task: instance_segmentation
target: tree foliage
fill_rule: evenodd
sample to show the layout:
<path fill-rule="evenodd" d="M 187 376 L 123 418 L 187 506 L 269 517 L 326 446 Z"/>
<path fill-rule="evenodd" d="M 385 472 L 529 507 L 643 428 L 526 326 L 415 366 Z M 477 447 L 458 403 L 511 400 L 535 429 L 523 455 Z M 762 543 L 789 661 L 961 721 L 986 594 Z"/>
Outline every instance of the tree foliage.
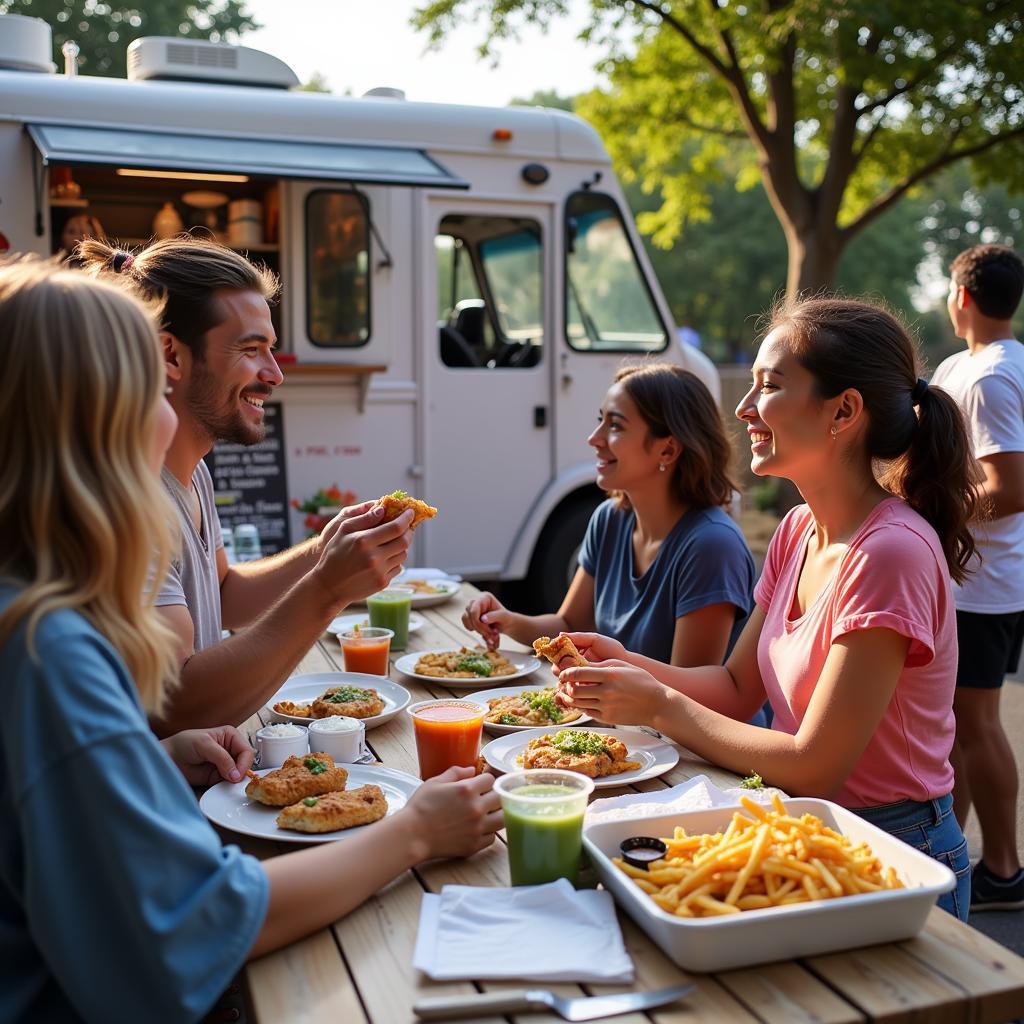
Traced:
<path fill-rule="evenodd" d="M 59 69 L 63 67 L 62 44 L 72 40 L 80 47 L 79 68 L 81 74 L 122 78 L 126 76 L 126 54 L 129 43 L 142 36 L 170 36 L 217 41 L 232 41 L 245 32 L 259 27 L 245 9 L 245 0 L 138 0 L 129 4 L 94 0 L 0 0 L 0 14 L 18 14 L 40 18 L 50 25 L 53 35 L 53 61 Z"/>
<path fill-rule="evenodd" d="M 713 185 L 728 175 L 743 189 L 762 183 L 787 242 L 787 286 L 789 291 L 833 285 L 842 251 L 874 221 L 934 174 L 959 161 L 971 160 L 984 181 L 1024 184 L 1024 99 L 1019 70 L 1024 64 L 1024 10 L 1018 0 L 713 0 L 590 0 L 591 20 L 582 37 L 602 47 L 608 86 L 584 98 L 578 108 L 601 132 L 619 166 L 629 167 L 646 190 L 660 194 L 661 204 L 644 215 L 642 226 L 661 245 L 670 245 L 685 227 L 710 217 Z M 568 12 L 568 0 L 431 0 L 418 9 L 413 22 L 437 44 L 458 22 L 485 20 L 482 54 L 516 35 L 526 22 L 545 25 Z"/>

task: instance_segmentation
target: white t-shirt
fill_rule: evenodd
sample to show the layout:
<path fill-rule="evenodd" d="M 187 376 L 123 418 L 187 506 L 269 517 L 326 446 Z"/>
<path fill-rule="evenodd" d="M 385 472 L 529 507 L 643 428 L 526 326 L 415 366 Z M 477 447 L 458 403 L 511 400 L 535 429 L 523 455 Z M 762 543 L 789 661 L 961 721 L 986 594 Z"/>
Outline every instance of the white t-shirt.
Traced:
<path fill-rule="evenodd" d="M 930 383 L 944 389 L 956 400 L 965 414 L 976 458 L 1003 452 L 1024 452 L 1024 345 L 1012 338 L 989 343 L 975 353 L 966 350 L 943 360 Z M 977 526 L 974 534 L 983 562 L 963 585 L 954 589 L 957 608 L 969 612 L 1000 614 L 1024 610 L 1024 515 L 1023 511 Z"/>

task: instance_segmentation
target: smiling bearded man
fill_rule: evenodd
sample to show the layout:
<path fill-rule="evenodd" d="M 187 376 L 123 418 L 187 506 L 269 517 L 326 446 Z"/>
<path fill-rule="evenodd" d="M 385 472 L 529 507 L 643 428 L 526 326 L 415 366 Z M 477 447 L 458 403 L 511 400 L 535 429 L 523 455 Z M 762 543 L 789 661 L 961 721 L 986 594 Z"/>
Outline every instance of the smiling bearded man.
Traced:
<path fill-rule="evenodd" d="M 242 565 L 228 566 L 215 507 L 212 478 L 203 458 L 218 440 L 253 446 L 266 436 L 264 404 L 283 379 L 274 354 L 276 336 L 269 307 L 280 287 L 275 275 L 220 244 L 184 237 L 159 241 L 138 253 L 125 252 L 98 241 L 83 242 L 79 255 L 96 272 L 111 272 L 161 306 L 160 323 L 170 403 L 178 417 L 178 427 L 165 459 L 161 478 L 174 503 L 181 530 L 181 550 L 154 598 L 165 623 L 178 637 L 181 683 L 171 696 L 169 711 L 157 727 L 160 733 L 224 722 L 240 725 L 272 696 L 334 617 L 348 604 L 381 590 L 401 568 L 410 542 L 410 511 L 389 522 L 372 501 L 342 510 L 320 535 L 279 554 Z M 237 634 L 222 641 L 222 627 Z"/>

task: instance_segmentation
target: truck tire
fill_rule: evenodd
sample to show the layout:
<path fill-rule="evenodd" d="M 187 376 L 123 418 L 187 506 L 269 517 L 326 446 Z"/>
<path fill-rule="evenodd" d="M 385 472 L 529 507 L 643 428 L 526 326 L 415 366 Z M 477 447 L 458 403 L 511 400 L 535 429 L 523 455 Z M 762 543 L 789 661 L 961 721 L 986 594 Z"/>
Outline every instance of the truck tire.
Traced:
<path fill-rule="evenodd" d="M 532 557 L 524 588 L 535 614 L 558 611 L 578 564 L 578 554 L 591 516 L 606 495 L 596 490 L 593 494 L 588 493 L 572 499 L 558 506 L 545 525 Z"/>

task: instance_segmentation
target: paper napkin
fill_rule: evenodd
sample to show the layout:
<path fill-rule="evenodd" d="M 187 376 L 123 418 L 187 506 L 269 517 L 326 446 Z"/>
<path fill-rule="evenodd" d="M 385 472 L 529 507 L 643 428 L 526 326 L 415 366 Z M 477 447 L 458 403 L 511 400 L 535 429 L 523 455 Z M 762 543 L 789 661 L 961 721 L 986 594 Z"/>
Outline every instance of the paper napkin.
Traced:
<path fill-rule="evenodd" d="M 715 785 L 704 775 L 699 775 L 677 786 L 654 792 L 635 793 L 617 797 L 595 800 L 588 807 L 585 820 L 587 826 L 599 822 L 621 820 L 650 815 L 660 815 L 683 811 L 703 810 L 717 807 L 738 805 L 741 795 L 760 803 L 770 803 L 772 794 L 776 793 L 785 798 L 783 791 L 769 787 L 753 790 L 734 788 L 724 790 Z"/>
<path fill-rule="evenodd" d="M 424 894 L 413 964 L 434 980 L 487 979 L 512 979 L 541 982 L 591 982 L 630 983 L 635 972 L 623 942 L 610 893 L 593 890 L 576 891 L 566 879 L 543 885 L 500 888 L 445 885 L 440 895 Z"/>

